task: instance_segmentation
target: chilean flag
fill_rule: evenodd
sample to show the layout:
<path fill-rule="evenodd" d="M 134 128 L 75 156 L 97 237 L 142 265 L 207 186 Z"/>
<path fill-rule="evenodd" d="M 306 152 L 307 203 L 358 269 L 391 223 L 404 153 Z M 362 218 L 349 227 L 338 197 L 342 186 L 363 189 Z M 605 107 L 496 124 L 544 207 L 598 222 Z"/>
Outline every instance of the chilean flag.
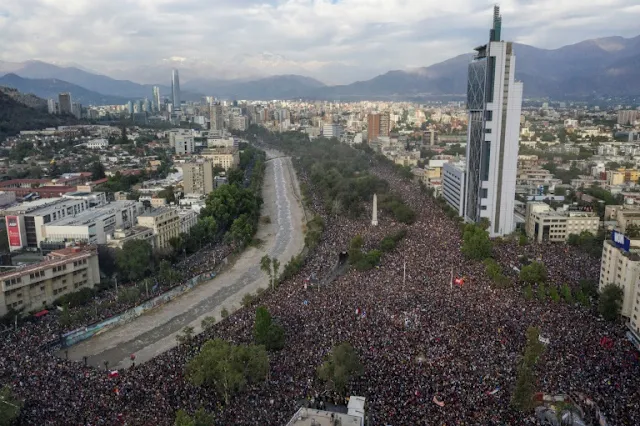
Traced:
<path fill-rule="evenodd" d="M 109 378 L 114 378 L 119 377 L 119 372 L 117 370 L 113 370 L 109 372 L 108 375 Z"/>

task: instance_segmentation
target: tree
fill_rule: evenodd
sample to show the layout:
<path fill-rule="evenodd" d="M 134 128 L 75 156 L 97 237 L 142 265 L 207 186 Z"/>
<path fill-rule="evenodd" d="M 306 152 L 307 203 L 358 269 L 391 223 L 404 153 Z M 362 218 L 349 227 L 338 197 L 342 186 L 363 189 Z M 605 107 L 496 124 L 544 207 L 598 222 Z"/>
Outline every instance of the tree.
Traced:
<path fill-rule="evenodd" d="M 268 351 L 283 349 L 284 345 L 284 330 L 279 325 L 272 323 L 272 318 L 266 307 L 261 306 L 256 309 L 256 317 L 254 325 L 254 337 L 257 344 L 265 346 Z"/>
<path fill-rule="evenodd" d="M 320 379 L 330 384 L 334 390 L 340 394 L 344 395 L 346 390 L 346 386 L 351 379 L 360 375 L 363 373 L 363 367 L 355 350 L 347 341 L 333 348 L 327 359 L 323 364 L 319 366 L 317 372 Z"/>
<path fill-rule="evenodd" d="M 12 425 L 18 418 L 23 405 L 23 402 L 17 399 L 14 395 L 10 386 L 6 384 L 0 391 L 0 425 Z"/>
<path fill-rule="evenodd" d="M 573 299 L 571 290 L 567 283 L 564 283 L 561 289 L 561 293 L 564 300 L 568 303 L 573 303 Z"/>
<path fill-rule="evenodd" d="M 206 316 L 201 322 L 201 326 L 203 330 L 208 330 L 212 328 L 216 323 L 216 322 L 215 318 L 211 316 Z"/>
<path fill-rule="evenodd" d="M 557 287 L 555 285 L 551 285 L 549 291 L 549 295 L 550 299 L 554 302 L 558 302 L 560 300 L 560 296 L 558 293 Z"/>
<path fill-rule="evenodd" d="M 247 383 L 255 383 L 266 379 L 269 369 L 269 362 L 266 350 L 263 346 L 249 345 L 235 345 L 221 339 L 208 340 L 202 347 L 200 353 L 193 358 L 187 365 L 187 376 L 190 382 L 197 386 L 213 387 L 223 396 L 227 405 L 232 395 L 244 388 Z"/>
<path fill-rule="evenodd" d="M 621 311 L 624 293 L 623 289 L 614 284 L 608 284 L 601 290 L 598 306 L 599 313 L 608 321 L 615 321 L 618 317 Z"/>
<path fill-rule="evenodd" d="M 223 307 L 221 311 L 221 318 L 225 319 L 226 318 L 229 316 L 229 312 L 226 307 Z"/>
<path fill-rule="evenodd" d="M 531 284 L 527 284 L 524 289 L 524 296 L 526 300 L 531 300 L 533 297 L 533 290 L 531 286 Z"/>
<path fill-rule="evenodd" d="M 265 255 L 261 258 L 260 265 L 261 270 L 267 274 L 270 287 L 275 288 L 279 281 L 279 270 L 280 264 L 279 260 L 275 257 L 271 258 L 267 255 Z"/>
<path fill-rule="evenodd" d="M 194 332 L 194 328 L 190 326 L 185 326 L 183 329 L 181 334 L 176 335 L 176 339 L 179 344 L 183 344 L 188 342 L 193 338 Z"/>
<path fill-rule="evenodd" d="M 468 224 L 464 227 L 462 253 L 470 259 L 481 260 L 491 257 L 492 252 L 492 244 L 489 238 L 489 233 L 478 225 Z"/>
<path fill-rule="evenodd" d="M 364 239 L 359 235 L 357 235 L 351 240 L 348 252 L 349 259 L 349 263 L 354 264 L 354 265 L 361 261 L 363 257 L 362 248 L 364 244 Z"/>
<path fill-rule="evenodd" d="M 189 416 L 187 412 L 181 409 L 176 412 L 176 417 L 175 421 L 174 426 L 214 426 L 214 417 L 210 414 L 206 412 L 203 408 L 199 408 L 196 412 L 193 417 Z"/>
<path fill-rule="evenodd" d="M 157 193 L 158 198 L 163 198 L 165 199 L 167 203 L 175 203 L 176 201 L 175 193 L 174 191 L 174 187 L 171 185 Z"/>
<path fill-rule="evenodd" d="M 99 161 L 94 161 L 91 166 L 92 180 L 97 180 L 102 179 L 106 177 L 104 165 Z"/>
<path fill-rule="evenodd" d="M 538 285 L 537 290 L 537 298 L 541 301 L 545 301 L 547 297 L 547 294 L 545 285 L 541 283 L 541 284 Z"/>
<path fill-rule="evenodd" d="M 540 284 L 546 282 L 547 278 L 547 272 L 546 268 L 544 264 L 540 262 L 533 262 L 530 264 L 522 267 L 520 274 L 520 278 L 523 282 L 527 283 L 536 284 Z"/>
<path fill-rule="evenodd" d="M 519 362 L 517 374 L 516 386 L 513 393 L 511 403 L 514 407 L 524 412 L 529 411 L 533 408 L 533 397 L 536 381 L 535 366 L 540 356 L 544 350 L 544 346 L 539 340 L 539 329 L 530 326 L 527 332 L 527 341 L 525 347 L 525 351 Z"/>
<path fill-rule="evenodd" d="M 148 241 L 140 240 L 131 240 L 125 242 L 122 248 L 116 252 L 116 264 L 120 273 L 125 277 L 133 281 L 137 280 L 145 276 L 152 268 L 152 247 Z"/>

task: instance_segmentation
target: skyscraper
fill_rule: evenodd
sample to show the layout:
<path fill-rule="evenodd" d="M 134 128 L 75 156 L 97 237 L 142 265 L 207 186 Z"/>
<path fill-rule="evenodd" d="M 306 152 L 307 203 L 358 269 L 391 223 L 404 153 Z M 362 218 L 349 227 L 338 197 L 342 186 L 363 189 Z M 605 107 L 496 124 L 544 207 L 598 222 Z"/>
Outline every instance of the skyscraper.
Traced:
<path fill-rule="evenodd" d="M 373 141 L 380 136 L 387 137 L 390 133 L 390 113 L 376 113 L 374 114 L 368 114 L 368 119 L 367 138 L 369 143 Z"/>
<path fill-rule="evenodd" d="M 210 104 L 210 130 L 219 131 L 223 131 L 223 125 L 224 121 L 223 116 L 223 110 L 222 105 L 214 103 Z"/>
<path fill-rule="evenodd" d="M 493 237 L 509 234 L 515 229 L 514 214 L 514 206 L 521 110 L 523 93 L 523 83 L 514 81 L 516 60 L 512 43 L 501 41 L 501 14 L 497 5 L 494 9 L 493 27 L 490 32 L 490 42 L 475 49 L 477 53 L 469 66 L 468 74 L 467 105 L 469 117 L 467 145 L 465 197 L 466 201 L 464 209 L 465 219 L 471 222 L 480 222 L 484 217 L 490 221 L 489 234 Z"/>
<path fill-rule="evenodd" d="M 172 96 L 173 110 L 180 110 L 180 95 L 179 72 L 175 68 L 172 72 Z"/>
<path fill-rule="evenodd" d="M 59 113 L 62 114 L 72 114 L 72 105 L 71 94 L 67 92 L 68 93 L 60 93 L 59 96 L 59 102 L 58 100 L 59 108 Z"/>
<path fill-rule="evenodd" d="M 153 89 L 153 97 L 154 107 L 156 111 L 161 111 L 160 94 L 160 90 L 159 86 L 154 86 Z"/>

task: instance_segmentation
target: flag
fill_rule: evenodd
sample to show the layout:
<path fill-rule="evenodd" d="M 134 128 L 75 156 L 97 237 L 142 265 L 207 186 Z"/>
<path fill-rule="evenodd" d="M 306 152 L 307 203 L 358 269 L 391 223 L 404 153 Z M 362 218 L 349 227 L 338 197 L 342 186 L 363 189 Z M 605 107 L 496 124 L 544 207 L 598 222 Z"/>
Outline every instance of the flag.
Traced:
<path fill-rule="evenodd" d="M 432 400 L 435 404 L 441 407 L 444 407 L 445 405 L 445 403 L 444 402 L 439 400 L 435 394 Z"/>
<path fill-rule="evenodd" d="M 486 394 L 489 395 L 493 395 L 497 393 L 500 389 L 499 385 L 498 388 L 497 386 L 494 390 L 490 391 L 487 391 Z"/>
<path fill-rule="evenodd" d="M 108 373 L 108 377 L 113 378 L 119 377 L 119 372 L 117 370 L 113 370 Z"/>
<path fill-rule="evenodd" d="M 464 279 L 459 277 L 458 277 L 454 280 L 454 284 L 460 286 L 462 286 L 464 283 Z"/>

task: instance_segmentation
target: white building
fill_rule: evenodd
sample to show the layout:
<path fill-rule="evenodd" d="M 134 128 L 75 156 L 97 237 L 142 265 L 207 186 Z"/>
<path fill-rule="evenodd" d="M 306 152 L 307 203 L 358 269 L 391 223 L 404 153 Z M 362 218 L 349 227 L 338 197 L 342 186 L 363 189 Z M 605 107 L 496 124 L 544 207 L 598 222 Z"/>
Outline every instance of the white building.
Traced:
<path fill-rule="evenodd" d="M 108 139 L 100 138 L 98 139 L 94 139 L 89 141 L 85 143 L 85 146 L 90 149 L 106 149 L 109 145 Z"/>
<path fill-rule="evenodd" d="M 514 211 L 515 192 L 523 86 L 521 82 L 515 82 L 515 57 L 512 43 L 501 41 L 501 17 L 497 5 L 494 10 L 494 20 L 489 43 L 476 49 L 476 56 L 469 66 L 467 104 L 469 114 L 465 195 L 465 219 L 471 222 L 479 222 L 486 217 L 490 223 L 490 236 L 495 237 L 511 233 L 515 230 Z"/>
<path fill-rule="evenodd" d="M 600 218 L 597 213 L 580 211 L 555 211 L 546 203 L 539 201 L 532 201 L 527 203 L 526 209 L 525 226 L 527 237 L 538 242 L 566 242 L 572 234 L 579 235 L 583 232 L 588 232 L 595 235 L 598 231 L 600 223 Z"/>
<path fill-rule="evenodd" d="M 340 139 L 342 135 L 342 128 L 343 127 L 338 124 L 332 123 L 327 123 L 329 124 L 324 124 L 323 129 L 323 136 L 326 138 L 331 138 L 336 137 L 334 138 Z"/>
<path fill-rule="evenodd" d="M 107 244 L 107 235 L 112 235 L 116 228 L 116 212 L 112 209 L 96 209 L 87 211 L 76 216 L 70 216 L 45 225 L 43 228 L 43 241 L 48 243 L 57 242 L 70 242 L 92 244 Z"/>
<path fill-rule="evenodd" d="M 195 149 L 195 139 L 192 135 L 188 135 L 180 134 L 181 135 L 176 135 L 173 139 L 174 146 L 176 155 L 185 155 L 192 154 Z"/>
<path fill-rule="evenodd" d="M 460 216 L 463 216 L 464 210 L 465 196 L 464 198 L 465 191 L 464 191 L 466 180 L 465 163 L 445 163 L 442 170 L 442 193 L 443 197 L 451 207 L 457 211 Z"/>
<path fill-rule="evenodd" d="M 198 214 L 195 210 L 191 209 L 181 209 L 177 211 L 180 218 L 180 233 L 188 234 L 191 228 L 197 224 L 198 218 Z"/>
<path fill-rule="evenodd" d="M 621 314 L 629 319 L 627 326 L 629 330 L 629 336 L 636 347 L 640 351 L 640 240 L 629 240 L 622 234 L 614 233 L 612 239 L 604 242 L 602 255 L 599 288 L 601 292 L 606 285 L 615 284 L 623 290 L 623 300 Z M 628 244 L 627 249 L 624 244 Z"/>

